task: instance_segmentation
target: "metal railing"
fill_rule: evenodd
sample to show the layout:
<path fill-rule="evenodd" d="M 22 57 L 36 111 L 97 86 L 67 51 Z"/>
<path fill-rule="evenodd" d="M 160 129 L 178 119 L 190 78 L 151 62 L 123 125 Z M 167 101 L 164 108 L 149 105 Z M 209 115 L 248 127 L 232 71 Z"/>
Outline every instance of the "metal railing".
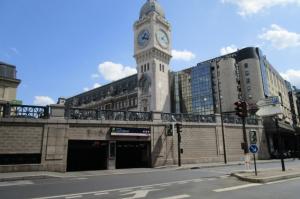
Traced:
<path fill-rule="evenodd" d="M 124 121 L 152 121 L 152 113 L 150 112 L 141 112 L 123 111 L 103 110 L 92 109 L 88 109 L 70 108 L 71 109 L 66 109 L 66 113 L 65 116 L 67 119 L 71 119 L 92 120 L 105 120 Z"/>
<path fill-rule="evenodd" d="M 163 122 L 176 122 L 174 121 L 181 122 L 192 122 L 209 123 L 214 123 L 216 122 L 216 118 L 215 115 L 206 115 L 188 114 L 178 114 L 166 113 L 162 113 L 161 116 Z"/>
<path fill-rule="evenodd" d="M 239 117 L 234 114 L 236 113 L 232 113 L 230 114 L 224 113 L 223 115 L 223 119 L 224 123 L 233 124 L 242 124 L 242 119 Z M 255 115 L 251 115 L 246 118 L 246 124 L 253 125 L 258 125 L 258 120 L 256 116 Z"/>
<path fill-rule="evenodd" d="M 0 105 L 0 117 L 9 118 L 22 118 L 41 119 L 45 119 L 49 118 L 49 108 L 47 105 L 46 107 L 42 106 L 37 106 L 21 105 L 4 104 Z"/>

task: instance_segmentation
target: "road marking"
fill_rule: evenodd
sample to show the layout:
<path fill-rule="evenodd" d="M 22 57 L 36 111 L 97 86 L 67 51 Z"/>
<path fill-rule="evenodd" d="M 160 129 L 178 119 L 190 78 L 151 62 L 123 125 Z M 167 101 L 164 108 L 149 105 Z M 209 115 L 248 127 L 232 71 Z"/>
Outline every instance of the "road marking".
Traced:
<path fill-rule="evenodd" d="M 294 178 L 290 179 L 282 180 L 272 182 L 264 183 L 269 185 L 270 184 L 275 184 L 285 182 L 296 180 L 299 180 L 300 178 L 299 176 L 298 178 Z"/>
<path fill-rule="evenodd" d="M 224 175 L 219 177 L 220 178 L 222 178 L 222 179 L 230 177 L 228 175 Z"/>
<path fill-rule="evenodd" d="M 152 184 L 139 186 L 131 187 L 118 188 L 114 189 L 104 190 L 100 190 L 89 192 L 85 192 L 73 194 L 68 194 L 52 196 L 41 197 L 33 198 L 31 199 L 51 199 L 65 197 L 76 195 L 86 195 L 98 193 L 109 192 L 125 190 L 132 189 L 139 189 L 151 186 L 158 186 L 168 184 L 173 184 L 183 182 L 194 182 L 196 180 L 202 180 L 199 182 L 204 181 L 201 179 L 190 179 L 192 180 L 176 181 L 165 183 Z"/>
<path fill-rule="evenodd" d="M 133 195 L 132 197 L 122 198 L 125 199 L 138 199 L 147 197 L 148 193 L 154 191 L 158 191 L 162 189 L 149 189 L 147 190 L 141 190 L 133 191 L 128 193 L 122 194 L 122 196 L 127 195 Z"/>
<path fill-rule="evenodd" d="M 164 187 L 171 186 L 171 183 L 167 184 L 163 184 L 159 186 L 161 187 Z"/>
<path fill-rule="evenodd" d="M 198 180 L 193 180 L 193 182 L 198 183 L 198 182 L 202 182 L 204 180 L 200 179 L 196 179 Z"/>
<path fill-rule="evenodd" d="M 257 183 L 250 183 L 252 184 L 248 184 L 236 186 L 226 188 L 213 190 L 215 192 L 223 192 L 235 190 L 246 188 L 250 187 L 259 186 L 263 184 Z"/>
<path fill-rule="evenodd" d="M 210 181 L 217 180 L 217 178 L 209 178 L 206 180 Z"/>
<path fill-rule="evenodd" d="M 104 195 L 110 194 L 107 192 L 100 192 L 98 193 L 94 193 L 95 196 Z"/>
<path fill-rule="evenodd" d="M 72 195 L 74 196 L 70 196 L 64 197 L 67 199 L 81 198 L 82 198 L 82 195 Z"/>
<path fill-rule="evenodd" d="M 119 191 L 122 193 L 125 192 L 129 192 L 134 190 L 132 189 L 124 189 Z"/>
<path fill-rule="evenodd" d="M 177 184 L 181 184 L 182 185 L 183 184 L 187 184 L 189 182 L 184 182 L 186 181 L 182 182 L 178 182 Z"/>
<path fill-rule="evenodd" d="M 0 187 L 10 186 L 14 186 L 29 185 L 34 183 L 31 181 L 15 181 L 13 182 L 0 182 Z"/>
<path fill-rule="evenodd" d="M 170 197 L 160 198 L 161 199 L 177 199 L 190 198 L 190 195 L 185 195 L 187 194 L 183 195 L 179 195 Z"/>

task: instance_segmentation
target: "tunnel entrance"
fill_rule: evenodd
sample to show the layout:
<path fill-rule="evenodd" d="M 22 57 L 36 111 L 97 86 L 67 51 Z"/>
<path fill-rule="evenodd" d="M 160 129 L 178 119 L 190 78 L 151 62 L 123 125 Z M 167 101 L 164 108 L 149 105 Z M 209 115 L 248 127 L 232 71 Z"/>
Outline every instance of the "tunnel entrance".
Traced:
<path fill-rule="evenodd" d="M 149 168 L 151 165 L 151 153 L 150 142 L 147 142 L 119 141 L 116 146 L 116 168 L 118 169 L 133 168 Z"/>
<path fill-rule="evenodd" d="M 67 171 L 78 171 L 99 170 L 103 170 L 107 169 L 108 147 L 108 143 L 105 141 L 97 141 L 69 140 L 68 145 L 67 167 Z"/>

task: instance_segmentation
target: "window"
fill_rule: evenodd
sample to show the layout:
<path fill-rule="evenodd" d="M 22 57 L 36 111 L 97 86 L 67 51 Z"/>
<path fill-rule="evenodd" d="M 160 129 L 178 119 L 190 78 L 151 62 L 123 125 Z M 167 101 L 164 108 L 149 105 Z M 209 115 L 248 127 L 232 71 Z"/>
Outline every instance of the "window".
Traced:
<path fill-rule="evenodd" d="M 141 73 L 143 73 L 143 66 L 141 66 Z"/>
<path fill-rule="evenodd" d="M 246 78 L 246 83 L 249 84 L 251 83 L 250 78 Z"/>
<path fill-rule="evenodd" d="M 162 72 L 164 72 L 164 65 L 162 65 Z"/>
<path fill-rule="evenodd" d="M 160 71 L 162 71 L 162 65 L 160 64 L 159 63 L 160 67 Z"/>
<path fill-rule="evenodd" d="M 244 66 L 244 68 L 248 68 L 248 63 L 245 63 Z"/>
<path fill-rule="evenodd" d="M 251 90 L 251 86 L 248 86 L 247 89 L 247 91 L 250 91 Z"/>
<path fill-rule="evenodd" d="M 144 70 L 146 73 L 146 63 L 144 66 Z"/>
<path fill-rule="evenodd" d="M 147 71 L 149 71 L 149 67 L 150 67 L 149 63 L 147 63 Z"/>
<path fill-rule="evenodd" d="M 249 76 L 250 74 L 250 72 L 249 71 L 245 71 L 245 76 Z"/>

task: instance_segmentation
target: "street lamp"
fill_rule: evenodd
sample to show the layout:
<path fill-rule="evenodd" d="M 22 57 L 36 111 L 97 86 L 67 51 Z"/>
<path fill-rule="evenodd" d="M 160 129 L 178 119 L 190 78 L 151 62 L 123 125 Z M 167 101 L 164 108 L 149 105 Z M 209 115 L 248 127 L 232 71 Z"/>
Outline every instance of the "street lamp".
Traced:
<path fill-rule="evenodd" d="M 224 130 L 223 112 L 222 107 L 222 99 L 220 87 L 219 72 L 219 65 L 218 65 L 221 60 L 221 59 L 217 61 L 216 60 L 217 72 L 217 85 L 218 91 L 219 105 L 221 121 L 222 135 L 223 147 L 224 159 L 224 163 L 227 164 L 227 163 L 226 146 Z"/>

